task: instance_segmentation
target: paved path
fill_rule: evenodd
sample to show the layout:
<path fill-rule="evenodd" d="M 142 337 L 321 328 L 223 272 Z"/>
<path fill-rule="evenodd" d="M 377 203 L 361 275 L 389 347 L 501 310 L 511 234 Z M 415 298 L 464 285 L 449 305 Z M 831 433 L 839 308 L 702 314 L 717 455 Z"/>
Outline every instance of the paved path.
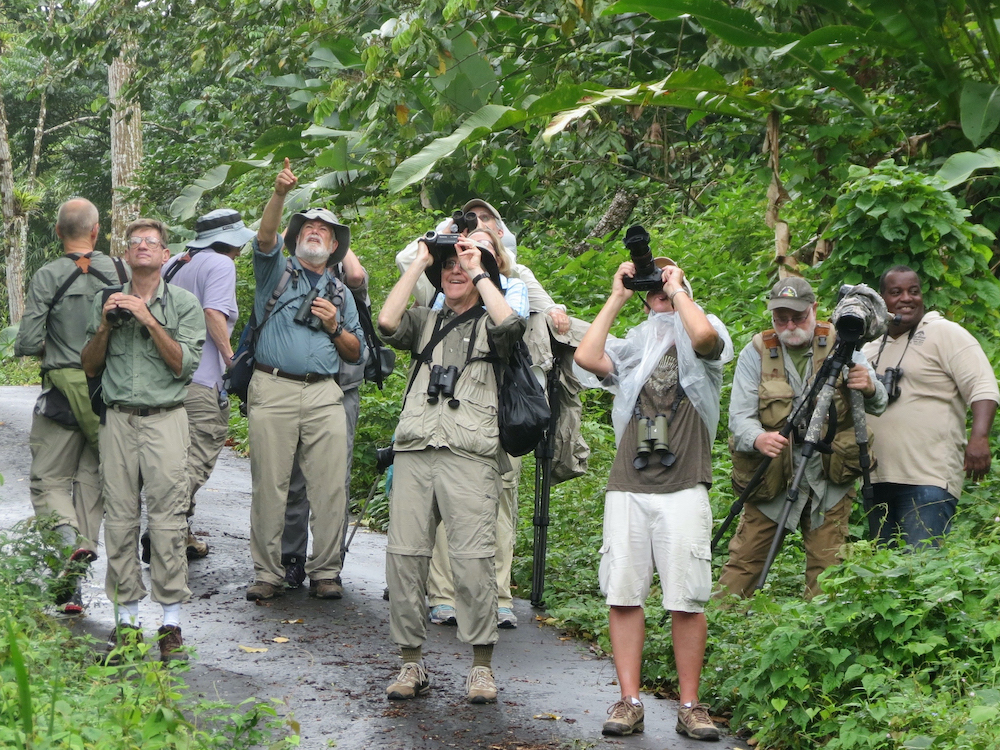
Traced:
<path fill-rule="evenodd" d="M 594 656 L 586 646 L 541 623 L 527 601 L 514 601 L 520 627 L 502 632 L 493 660 L 501 697 L 495 706 L 471 706 L 464 701 L 465 676 L 471 663 L 471 648 L 457 641 L 454 628 L 431 626 L 424 654 L 435 685 L 429 696 L 407 702 L 387 702 L 383 691 L 398 669 L 397 649 L 388 639 L 388 603 L 383 601 L 385 536 L 359 530 L 344 568 L 345 597 L 340 601 L 317 602 L 300 589 L 262 606 L 247 602 L 243 595 L 252 575 L 249 545 L 250 462 L 226 449 L 211 479 L 199 494 L 196 529 L 207 532 L 212 554 L 190 564 L 191 603 L 185 607 L 184 637 L 198 651 L 187 680 L 193 693 L 238 702 L 249 697 L 280 700 L 279 713 L 293 715 L 301 727 L 301 747 L 311 750 L 322 748 L 477 748 L 507 750 L 553 747 L 683 750 L 746 747 L 728 736 L 720 743 L 698 743 L 674 733 L 676 703 L 646 696 L 646 733 L 626 738 L 603 738 L 600 731 L 608 707 L 618 696 L 612 661 Z M 0 529 L 31 515 L 28 486 L 30 456 L 26 441 L 37 387 L 0 387 L 0 472 L 6 481 L 0 488 Z M 88 614 L 73 624 L 103 639 L 113 624 L 113 612 L 103 593 L 103 553 L 84 591 Z M 139 608 L 146 632 L 158 626 L 159 607 L 146 599 Z M 268 650 L 247 654 L 239 646 Z"/>

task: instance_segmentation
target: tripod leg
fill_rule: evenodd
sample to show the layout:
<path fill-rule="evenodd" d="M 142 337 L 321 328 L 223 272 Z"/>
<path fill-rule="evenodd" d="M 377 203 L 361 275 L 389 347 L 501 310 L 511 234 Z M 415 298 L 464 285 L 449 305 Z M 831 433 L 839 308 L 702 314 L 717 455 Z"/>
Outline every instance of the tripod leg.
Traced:
<path fill-rule="evenodd" d="M 881 508 L 876 506 L 874 499 L 874 491 L 871 481 L 870 473 L 872 466 L 868 443 L 866 420 L 863 395 L 860 391 L 850 390 L 850 401 L 856 441 L 859 448 L 859 462 L 862 473 L 862 504 L 868 525 L 869 539 L 874 540 L 878 538 L 885 514 Z"/>

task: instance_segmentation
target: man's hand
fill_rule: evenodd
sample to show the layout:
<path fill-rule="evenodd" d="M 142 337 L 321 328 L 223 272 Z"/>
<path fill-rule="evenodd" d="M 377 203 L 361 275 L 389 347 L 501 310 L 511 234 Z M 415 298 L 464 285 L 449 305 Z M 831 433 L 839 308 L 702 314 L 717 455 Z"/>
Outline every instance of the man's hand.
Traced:
<path fill-rule="evenodd" d="M 675 266 L 667 265 L 662 270 L 663 289 L 670 296 L 674 293 L 682 290 L 686 291 L 683 283 L 684 273 L 679 267 Z"/>
<path fill-rule="evenodd" d="M 548 312 L 557 333 L 564 334 L 568 332 L 570 328 L 570 317 L 564 312 L 557 308 L 551 308 Z"/>
<path fill-rule="evenodd" d="M 990 468 L 992 458 L 988 438 L 972 436 L 969 440 L 965 450 L 964 467 L 967 478 L 977 481 L 983 479 Z"/>
<path fill-rule="evenodd" d="M 336 331 L 338 325 L 337 318 L 337 307 L 330 301 L 322 297 L 318 297 L 313 301 L 310 312 L 320 319 L 324 328 L 329 335 Z"/>
<path fill-rule="evenodd" d="M 422 271 L 432 266 L 434 262 L 434 258 L 427 243 L 423 238 L 418 239 L 418 246 L 417 255 L 414 262 Z"/>
<path fill-rule="evenodd" d="M 876 390 L 867 367 L 859 363 L 855 363 L 850 367 L 846 384 L 849 389 L 861 391 L 865 398 L 870 398 L 874 395 Z"/>
<path fill-rule="evenodd" d="M 623 279 L 624 276 L 635 277 L 635 265 L 630 261 L 626 261 L 621 264 L 616 272 L 613 280 L 611 297 L 617 297 L 622 302 L 627 301 L 634 294 L 633 290 L 628 289 L 624 286 Z"/>
<path fill-rule="evenodd" d="M 467 239 L 463 238 L 456 243 L 457 256 L 462 269 L 468 274 L 471 279 L 483 272 L 481 264 L 481 251 L 477 246 Z"/>
<path fill-rule="evenodd" d="M 109 296 L 109 297 L 103 308 L 103 322 L 107 324 L 107 313 L 113 309 L 124 309 L 130 311 L 138 322 L 147 327 L 157 322 L 155 318 L 144 301 L 139 297 L 118 292 Z"/>
<path fill-rule="evenodd" d="M 274 190 L 275 194 L 284 197 L 297 183 L 297 178 L 290 168 L 290 161 L 287 156 L 284 160 L 284 168 L 276 175 Z"/>
<path fill-rule="evenodd" d="M 757 437 L 754 443 L 754 448 L 760 453 L 765 456 L 773 459 L 778 457 L 782 451 L 789 443 L 788 439 L 778 432 L 764 432 Z"/>

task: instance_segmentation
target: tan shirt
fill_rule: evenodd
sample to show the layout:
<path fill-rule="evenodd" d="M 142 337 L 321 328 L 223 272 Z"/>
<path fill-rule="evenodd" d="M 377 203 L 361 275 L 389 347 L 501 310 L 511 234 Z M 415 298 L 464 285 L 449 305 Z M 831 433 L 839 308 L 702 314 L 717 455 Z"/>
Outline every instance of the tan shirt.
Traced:
<path fill-rule="evenodd" d="M 879 357 L 881 339 L 868 343 L 862 351 L 873 365 L 878 359 L 877 372 L 881 376 L 887 367 L 902 366 L 901 397 L 887 407 L 881 417 L 869 416 L 868 423 L 874 433 L 878 462 L 871 481 L 942 487 L 957 499 L 961 493 L 964 477 L 964 451 L 967 443 L 966 416 L 970 403 L 982 400 L 1000 401 L 1000 394 L 992 367 L 977 340 L 961 326 L 945 319 L 938 312 L 927 312 L 917 327 L 907 349 L 908 335 L 904 334 L 894 340 L 889 336 Z"/>

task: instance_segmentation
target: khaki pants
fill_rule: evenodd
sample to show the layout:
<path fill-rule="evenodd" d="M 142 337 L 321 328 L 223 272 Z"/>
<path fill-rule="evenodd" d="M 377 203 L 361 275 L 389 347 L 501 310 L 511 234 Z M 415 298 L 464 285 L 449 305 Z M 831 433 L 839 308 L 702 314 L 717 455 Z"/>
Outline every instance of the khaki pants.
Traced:
<path fill-rule="evenodd" d="M 188 417 L 190 440 L 187 465 L 190 504 L 186 515 L 190 518 L 194 513 L 196 492 L 208 481 L 227 438 L 230 408 L 227 400 L 225 408 L 220 409 L 217 389 L 191 383 L 188 388 L 184 403 Z"/>
<path fill-rule="evenodd" d="M 386 563 L 386 575 L 390 599 L 390 637 L 398 646 L 412 648 L 422 645 L 427 631 L 426 580 L 438 525 L 442 520 L 448 532 L 449 557 L 455 582 L 459 641 L 476 645 L 495 644 L 498 639 L 496 612 L 497 594 L 495 563 L 497 512 L 501 480 L 494 467 L 482 462 L 458 456 L 446 448 L 430 448 L 420 451 L 397 452 L 395 456 Z"/>
<path fill-rule="evenodd" d="M 721 589 L 716 596 L 722 596 L 731 593 L 744 597 L 752 596 L 764 565 L 771 543 L 778 525 L 766 516 L 752 503 L 745 504 L 737 530 L 729 544 L 730 555 L 719 578 Z M 806 504 L 801 517 L 801 530 L 806 553 L 805 598 L 811 598 L 819 592 L 817 581 L 819 574 L 827 568 L 842 561 L 840 550 L 847 538 L 849 517 L 854 496 L 853 490 L 826 513 L 823 524 L 814 530 L 810 528 L 810 502 Z"/>
<path fill-rule="evenodd" d="M 521 467 L 521 457 L 509 456 L 513 469 L 503 475 L 497 522 L 497 544 L 495 554 L 495 567 L 498 591 L 498 607 L 512 608 L 511 573 L 518 515 L 518 489 Z M 447 552 L 448 546 L 446 531 L 443 523 L 438 526 L 435 545 L 430 564 L 427 584 L 428 600 L 431 607 L 443 604 L 455 607 L 455 595 L 453 578 Z"/>
<path fill-rule="evenodd" d="M 29 439 L 32 458 L 30 477 L 30 496 L 36 515 L 55 514 L 57 525 L 70 525 L 80 536 L 79 545 L 96 553 L 103 512 L 98 456 L 80 430 L 63 426 L 43 416 L 34 414 Z"/>
<path fill-rule="evenodd" d="M 332 378 L 309 384 L 257 371 L 253 374 L 248 393 L 249 433 L 252 485 L 251 524 L 251 548 L 256 580 L 281 586 L 285 571 L 281 563 L 281 540 L 284 527 L 286 502 L 293 462 L 297 460 L 304 476 L 311 510 L 310 529 L 313 539 L 312 554 L 304 566 L 311 580 L 324 580 L 339 577 L 342 565 L 340 543 L 346 509 L 345 481 L 346 471 L 346 430 L 342 391 Z"/>
<path fill-rule="evenodd" d="M 186 465 L 188 449 L 188 420 L 183 408 L 143 417 L 129 415 L 108 407 L 105 425 L 100 430 L 101 473 L 105 504 L 105 543 L 108 562 L 105 593 L 114 602 L 138 601 L 146 596 L 137 552 L 140 526 L 140 489 L 145 493 L 151 547 L 150 574 L 153 600 L 161 604 L 181 603 L 189 599 L 186 552 L 188 492 Z"/>

